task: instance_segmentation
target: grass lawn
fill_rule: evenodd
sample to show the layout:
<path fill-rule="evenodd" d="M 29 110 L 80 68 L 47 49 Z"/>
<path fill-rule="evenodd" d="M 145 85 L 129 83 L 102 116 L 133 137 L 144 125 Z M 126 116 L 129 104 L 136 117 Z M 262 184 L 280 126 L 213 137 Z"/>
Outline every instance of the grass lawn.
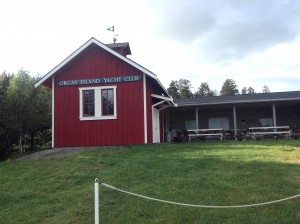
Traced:
<path fill-rule="evenodd" d="M 212 205 L 236 205 L 257 203 L 279 199 L 300 194 L 300 141 L 283 141 L 212 142 L 200 143 L 144 145 L 112 148 L 101 148 L 95 151 L 88 151 L 80 154 L 54 159 L 44 159 L 32 161 L 8 161 L 0 163 L 0 223 L 60 223 L 94 223 L 94 181 L 96 177 L 106 183 L 125 190 L 144 195 L 161 199 L 185 203 Z M 203 224 L 208 223 L 273 223 L 300 223 L 300 198 L 295 199 L 275 204 L 250 208 L 218 209 L 196 208 L 176 206 L 137 198 L 100 186 L 100 223 L 126 223 L 130 224 L 147 223 L 176 223 L 180 224 L 199 223 Z"/>

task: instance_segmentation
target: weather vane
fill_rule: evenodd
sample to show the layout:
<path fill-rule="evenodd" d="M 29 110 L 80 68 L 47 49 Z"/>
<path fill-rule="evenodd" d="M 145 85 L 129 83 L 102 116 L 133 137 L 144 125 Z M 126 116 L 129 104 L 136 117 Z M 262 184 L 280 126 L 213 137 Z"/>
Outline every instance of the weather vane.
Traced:
<path fill-rule="evenodd" d="M 106 30 L 114 32 L 115 28 L 116 27 L 112 26 L 110 27 Z M 113 38 L 113 42 L 116 43 L 118 34 L 115 34 Z"/>

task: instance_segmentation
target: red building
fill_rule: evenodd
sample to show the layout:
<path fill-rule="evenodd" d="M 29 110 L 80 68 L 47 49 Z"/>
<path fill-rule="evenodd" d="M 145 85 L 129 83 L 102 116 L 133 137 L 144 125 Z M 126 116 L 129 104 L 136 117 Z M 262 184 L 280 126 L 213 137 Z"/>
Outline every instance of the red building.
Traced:
<path fill-rule="evenodd" d="M 173 100 L 162 85 L 155 74 L 125 56 L 132 54 L 128 43 L 117 43 L 105 45 L 93 37 L 83 45 L 48 73 L 36 83 L 36 87 L 40 85 L 46 86 L 52 89 L 52 143 L 53 147 L 71 147 L 94 146 L 140 144 L 155 143 L 163 141 L 162 110 L 170 106 L 174 106 Z"/>

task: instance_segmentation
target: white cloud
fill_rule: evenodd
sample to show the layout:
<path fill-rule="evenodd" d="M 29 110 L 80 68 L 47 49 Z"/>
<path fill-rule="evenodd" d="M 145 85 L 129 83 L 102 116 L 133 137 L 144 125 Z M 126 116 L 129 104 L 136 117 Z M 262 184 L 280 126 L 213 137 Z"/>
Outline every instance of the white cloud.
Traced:
<path fill-rule="evenodd" d="M 211 88 L 219 91 L 225 79 L 231 78 L 236 81 L 240 89 L 244 86 L 253 86 L 257 91 L 261 91 L 263 85 L 268 85 L 271 91 L 298 90 L 300 66 L 299 58 L 300 46 L 300 2 L 283 0 L 262 0 L 245 1 L 235 0 L 193 1 L 167 0 L 163 1 L 149 0 L 145 1 L 131 0 L 126 1 L 114 0 L 109 1 L 101 0 L 72 1 L 68 0 L 47 0 L 43 1 L 31 0 L 25 1 L 15 0 L 1 2 L 0 26 L 1 30 L 0 43 L 0 71 L 15 72 L 22 67 L 34 75 L 38 73 L 45 74 L 93 36 L 105 43 L 112 42 L 113 35 L 118 34 L 118 42 L 129 41 L 133 54 L 130 58 L 156 73 L 167 89 L 171 80 L 177 80 L 181 78 L 189 79 L 196 90 L 202 81 L 209 82 Z M 117 28 L 115 33 L 110 32 L 105 29 L 113 25 Z"/>

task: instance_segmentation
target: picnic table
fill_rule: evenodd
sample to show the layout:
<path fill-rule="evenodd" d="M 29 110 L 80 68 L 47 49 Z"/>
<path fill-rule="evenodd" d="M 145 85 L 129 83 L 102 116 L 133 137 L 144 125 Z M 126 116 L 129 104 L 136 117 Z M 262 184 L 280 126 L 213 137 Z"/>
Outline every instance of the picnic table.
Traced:
<path fill-rule="evenodd" d="M 221 141 L 223 141 L 223 128 L 218 128 L 214 129 L 193 129 L 187 130 L 189 134 L 188 133 L 189 141 L 190 142 L 193 137 L 200 137 L 215 136 L 219 136 Z"/>
<path fill-rule="evenodd" d="M 291 134 L 289 127 L 290 126 L 277 126 L 273 127 L 250 127 L 249 130 L 249 134 L 253 137 L 251 138 L 256 139 L 257 136 L 266 135 L 270 135 L 274 137 L 283 136 L 287 138 L 290 138 L 290 134 Z"/>

